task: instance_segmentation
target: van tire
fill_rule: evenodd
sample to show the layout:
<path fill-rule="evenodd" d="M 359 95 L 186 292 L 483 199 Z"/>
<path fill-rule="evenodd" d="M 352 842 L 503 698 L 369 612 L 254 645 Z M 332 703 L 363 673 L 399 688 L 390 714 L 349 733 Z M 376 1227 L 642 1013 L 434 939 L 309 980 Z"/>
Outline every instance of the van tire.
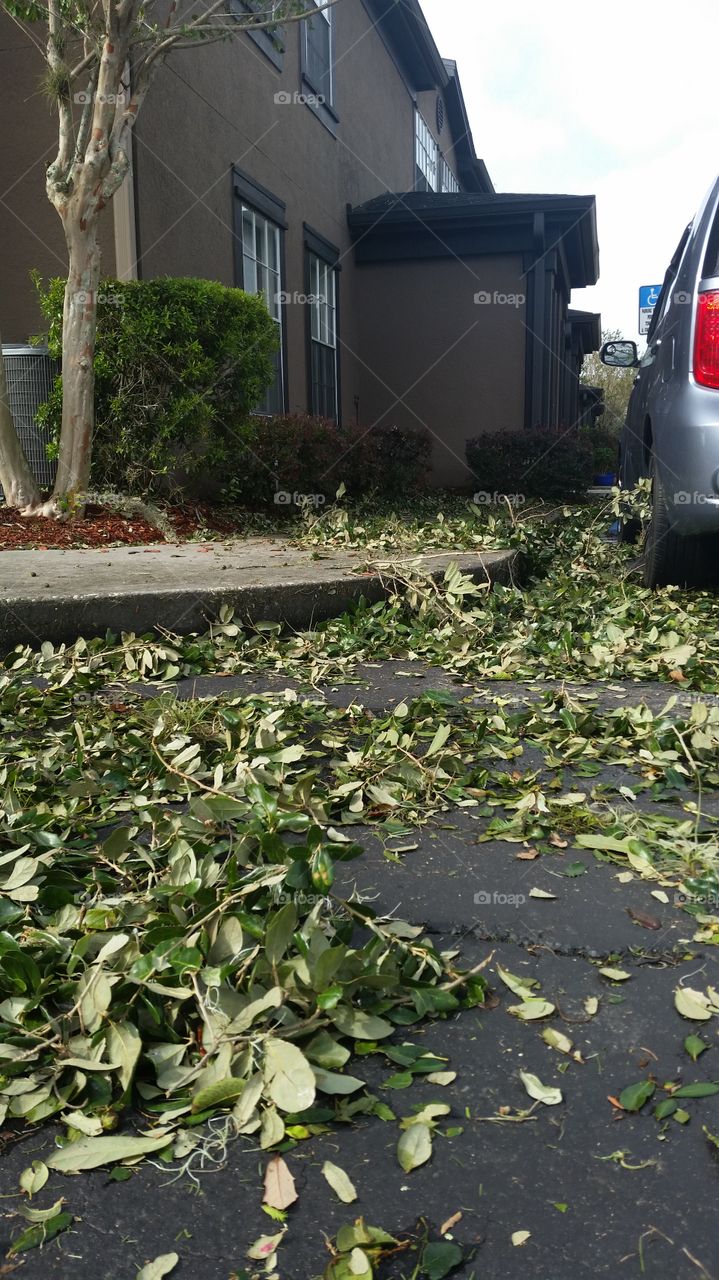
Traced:
<path fill-rule="evenodd" d="M 651 587 L 674 585 L 681 587 L 699 585 L 707 570 L 705 540 L 697 536 L 680 536 L 671 528 L 666 497 L 658 468 L 654 459 L 652 471 L 652 509 L 644 547 L 643 574 L 644 586 Z"/>

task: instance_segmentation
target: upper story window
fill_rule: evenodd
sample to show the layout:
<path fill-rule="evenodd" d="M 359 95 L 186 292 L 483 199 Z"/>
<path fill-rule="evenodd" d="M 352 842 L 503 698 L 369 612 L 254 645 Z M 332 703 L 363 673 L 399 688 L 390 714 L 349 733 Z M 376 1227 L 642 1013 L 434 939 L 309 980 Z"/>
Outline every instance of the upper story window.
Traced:
<path fill-rule="evenodd" d="M 318 96 L 323 104 L 332 106 L 334 99 L 333 46 L 333 10 L 319 8 L 316 15 L 307 19 L 301 24 L 302 56 L 302 77 Z M 318 6 L 320 0 L 313 0 Z"/>
<path fill-rule="evenodd" d="M 247 33 L 253 41 L 269 59 L 277 69 L 282 69 L 284 58 L 285 47 L 283 29 L 278 26 L 260 28 L 255 30 L 249 25 Z M 230 12 L 237 12 L 241 17 L 256 15 L 260 20 L 264 20 L 267 15 L 267 6 L 264 0 L 230 0 Z"/>
<path fill-rule="evenodd" d="M 416 166 L 415 189 L 419 191 L 427 191 L 449 193 L 460 191 L 460 185 L 440 149 L 438 144 L 427 123 L 419 110 L 415 110 L 415 154 Z"/>
<path fill-rule="evenodd" d="M 439 191 L 438 161 L 439 157 L 439 148 L 426 122 L 420 112 L 415 110 L 415 130 L 416 190 L 423 191 Z"/>
<path fill-rule="evenodd" d="M 441 177 L 441 192 L 456 193 L 460 191 L 460 186 L 455 176 L 443 156 L 440 163 Z"/>

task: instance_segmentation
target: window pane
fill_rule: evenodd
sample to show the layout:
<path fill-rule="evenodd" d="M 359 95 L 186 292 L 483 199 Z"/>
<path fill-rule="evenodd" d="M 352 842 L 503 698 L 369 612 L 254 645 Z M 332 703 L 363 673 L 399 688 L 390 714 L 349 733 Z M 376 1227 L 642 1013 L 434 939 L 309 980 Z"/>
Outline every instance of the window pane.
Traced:
<path fill-rule="evenodd" d="M 337 413 L 336 352 L 332 348 L 313 342 L 312 347 L 312 413 L 337 421 Z"/>
<path fill-rule="evenodd" d="M 277 325 L 280 344 L 274 356 L 275 375 L 273 381 L 255 411 L 266 414 L 276 414 L 284 411 L 284 378 L 282 348 L 282 307 L 279 296 L 282 290 L 282 281 L 280 267 L 280 229 L 268 219 L 246 206 L 242 206 L 243 288 L 250 293 L 263 296 L 269 312 Z"/>
<path fill-rule="evenodd" d="M 268 224 L 267 255 L 267 263 L 270 269 L 276 273 L 279 269 L 279 229 Z"/>
<path fill-rule="evenodd" d="M 258 291 L 256 273 L 256 265 L 254 259 L 243 255 L 243 287 L 246 292 L 255 295 Z"/>
<path fill-rule="evenodd" d="M 443 156 L 441 162 L 441 188 L 442 192 L 459 192 L 460 189 L 458 181 Z"/>
<path fill-rule="evenodd" d="M 417 190 L 439 191 L 439 186 L 438 162 L 439 156 L 438 146 L 426 122 L 419 111 L 415 111 L 415 147 L 417 171 Z"/>
<path fill-rule="evenodd" d="M 336 275 L 335 267 L 311 253 L 309 259 L 309 276 L 312 296 L 311 311 L 311 412 L 336 421 L 338 416 L 337 393 Z"/>

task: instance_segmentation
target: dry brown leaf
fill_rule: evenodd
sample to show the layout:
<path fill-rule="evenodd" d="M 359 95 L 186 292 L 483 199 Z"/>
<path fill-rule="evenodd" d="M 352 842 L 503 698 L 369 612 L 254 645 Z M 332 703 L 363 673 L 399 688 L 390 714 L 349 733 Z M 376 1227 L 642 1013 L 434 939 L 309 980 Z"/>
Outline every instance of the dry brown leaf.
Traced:
<path fill-rule="evenodd" d="M 519 852 L 516 856 L 516 860 L 533 860 L 540 856 L 539 851 L 533 847 L 529 847 Z"/>
<path fill-rule="evenodd" d="M 679 669 L 674 669 L 669 672 L 670 679 L 676 682 L 683 682 L 686 678 L 683 672 Z"/>
<path fill-rule="evenodd" d="M 458 1211 L 447 1219 L 440 1227 L 440 1234 L 445 1235 L 447 1231 L 451 1230 L 462 1218 L 462 1211 Z"/>
<path fill-rule="evenodd" d="M 658 930 L 661 928 L 661 921 L 656 918 L 640 912 L 636 911 L 632 908 L 627 908 L 627 913 L 631 919 L 645 929 Z"/>
<path fill-rule="evenodd" d="M 549 838 L 549 842 L 553 847 L 563 849 L 568 848 L 568 842 L 561 837 L 557 832 L 551 832 Z"/>
<path fill-rule="evenodd" d="M 293 1176 L 283 1158 L 279 1156 L 274 1156 L 269 1161 L 265 1172 L 264 1193 L 263 1203 L 278 1210 L 285 1210 L 298 1199 Z"/>

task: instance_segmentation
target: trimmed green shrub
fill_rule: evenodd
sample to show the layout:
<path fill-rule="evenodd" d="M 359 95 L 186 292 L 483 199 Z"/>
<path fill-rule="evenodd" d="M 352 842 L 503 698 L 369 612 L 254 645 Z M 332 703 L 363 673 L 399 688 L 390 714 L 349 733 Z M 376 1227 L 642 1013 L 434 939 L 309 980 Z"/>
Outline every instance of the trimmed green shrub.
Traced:
<path fill-rule="evenodd" d="M 482 492 L 521 495 L 525 498 L 536 498 L 552 500 L 573 500 L 583 498 L 598 472 L 613 469 L 616 464 L 616 444 L 612 451 L 613 463 L 608 466 L 609 448 L 604 433 L 594 428 L 566 432 L 541 428 L 512 432 L 487 433 L 465 442 L 467 462 L 474 474 L 477 490 Z"/>
<path fill-rule="evenodd" d="M 419 491 L 427 487 L 432 439 L 422 430 L 402 431 L 396 427 L 386 428 L 339 427 L 331 421 L 309 415 L 288 415 L 268 418 L 255 416 L 242 428 L 242 451 L 237 454 L 227 489 L 228 498 L 247 506 L 260 507 L 275 505 L 293 508 L 303 504 L 318 506 L 334 497 L 341 484 L 351 496 L 371 492 L 389 496 L 399 496 Z"/>
<path fill-rule="evenodd" d="M 609 427 L 596 426 L 586 429 L 591 442 L 594 468 L 596 474 L 617 472 L 619 459 L 619 433 Z"/>
<path fill-rule="evenodd" d="M 92 486 L 142 494 L 168 487 L 168 478 L 179 470 L 189 477 L 225 477 L 239 451 L 238 430 L 273 378 L 273 355 L 277 346 L 277 328 L 261 300 L 242 291 L 203 279 L 161 278 L 156 280 L 127 282 L 106 280 L 98 292 L 98 320 L 95 358 L 96 414 L 92 469 Z M 52 355 L 61 356 L 64 280 L 52 280 L 46 288 L 38 285 Z M 52 396 L 43 410 L 43 419 L 59 434 L 61 415 L 61 382 L 59 378 Z"/>

